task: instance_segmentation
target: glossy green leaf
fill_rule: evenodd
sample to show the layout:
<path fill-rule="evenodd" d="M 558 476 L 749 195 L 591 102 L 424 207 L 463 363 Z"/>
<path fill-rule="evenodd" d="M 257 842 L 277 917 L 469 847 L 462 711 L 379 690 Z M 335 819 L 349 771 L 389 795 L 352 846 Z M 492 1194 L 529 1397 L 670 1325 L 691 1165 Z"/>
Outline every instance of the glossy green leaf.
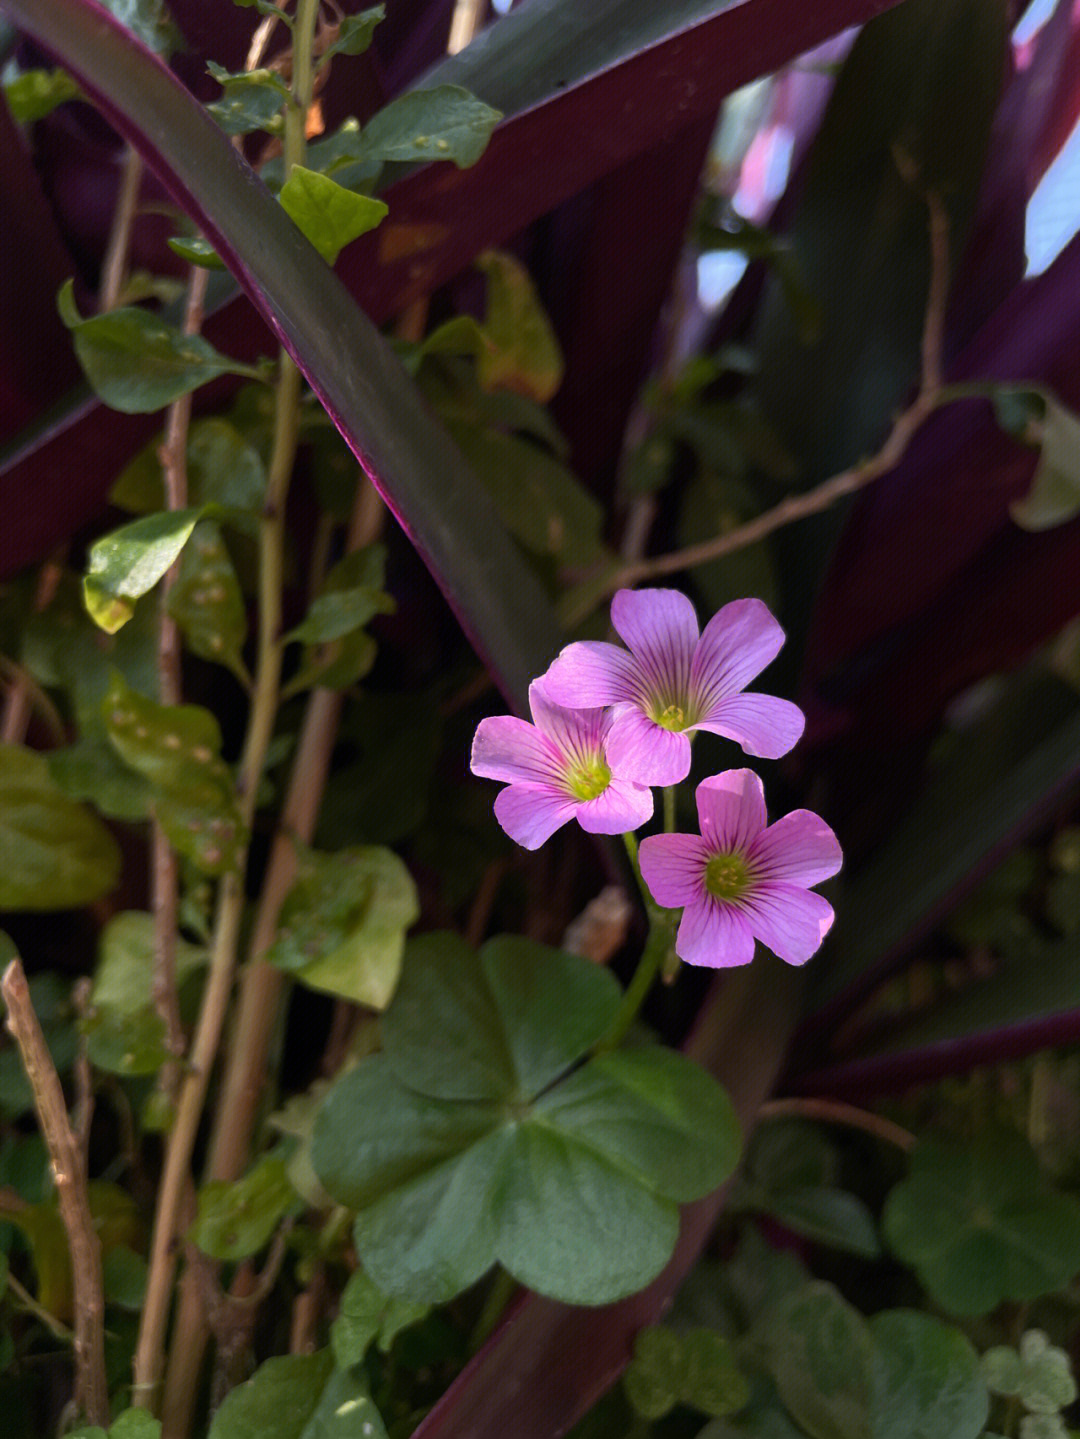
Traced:
<path fill-rule="evenodd" d="M 330 1351 L 324 1349 L 312 1355 L 290 1355 L 268 1359 L 258 1368 L 251 1379 L 233 1389 L 215 1413 L 207 1439 L 308 1439 L 387 1439 L 381 1418 L 357 1372 L 336 1372 Z"/>
<path fill-rule="evenodd" d="M 297 1196 L 288 1178 L 285 1161 L 279 1155 L 269 1154 L 259 1159 L 243 1177 L 235 1182 L 209 1181 L 198 1191 L 196 1217 L 187 1236 L 203 1253 L 221 1261 L 236 1261 L 257 1254 L 270 1240 L 282 1219 L 297 1202 Z"/>
<path fill-rule="evenodd" d="M 77 84 L 65 70 L 57 69 L 26 69 L 3 84 L 4 98 L 14 119 L 22 123 L 30 123 L 43 118 L 59 105 L 80 95 Z"/>
<path fill-rule="evenodd" d="M 1022 498 L 1011 503 L 1009 509 L 1011 517 L 1022 529 L 1038 532 L 1066 522 L 1080 512 L 1080 417 L 1065 407 L 1051 393 L 1043 392 L 1044 412 L 1038 427 L 1040 442 L 1040 456 L 1028 493 Z"/>
<path fill-rule="evenodd" d="M 294 166 L 279 195 L 280 202 L 293 221 L 328 263 L 332 265 L 345 245 L 378 226 L 389 210 L 385 203 L 346 188 L 327 175 L 301 166 Z"/>
<path fill-rule="evenodd" d="M 227 267 L 209 242 L 198 236 L 173 236 L 166 241 L 172 251 L 190 264 L 213 270 L 223 270 Z"/>
<path fill-rule="evenodd" d="M 108 633 L 114 633 L 132 617 L 135 601 L 154 587 L 176 560 L 191 536 L 201 513 L 197 508 L 156 513 L 134 521 L 95 542 L 90 551 L 89 569 L 84 582 L 84 597 L 88 612 L 97 624 Z"/>
<path fill-rule="evenodd" d="M 232 73 L 212 61 L 206 67 L 223 88 L 223 96 L 206 107 L 227 135 L 244 135 L 256 129 L 274 133 L 282 126 L 281 113 L 290 96 L 289 87 L 277 72 L 266 69 Z"/>
<path fill-rule="evenodd" d="M 429 1306 L 393 1298 L 382 1293 L 363 1270 L 355 1270 L 342 1292 L 337 1316 L 331 1326 L 331 1346 L 338 1368 L 349 1369 L 361 1361 L 371 1344 L 377 1342 L 381 1352 L 388 1352 L 397 1334 L 426 1316 Z"/>
<path fill-rule="evenodd" d="M 94 815 L 64 794 L 53 779 L 45 756 L 17 745 L 0 745 L 0 910 L 59 910 L 84 905 L 112 891 L 119 877 L 121 856 L 113 836 Z"/>
<path fill-rule="evenodd" d="M 984 1132 L 976 1144 L 953 1147 L 934 1140 L 923 1140 L 912 1153 L 909 1174 L 889 1195 L 883 1215 L 883 1232 L 894 1253 L 913 1267 L 936 1304 L 956 1314 L 983 1314 L 1004 1300 L 1029 1301 L 1064 1287 L 1080 1269 L 1080 1201 L 1055 1190 L 1043 1177 L 1034 1154 L 1017 1134 Z"/>
<path fill-rule="evenodd" d="M 127 768 L 104 738 L 79 739 L 74 745 L 48 752 L 49 773 L 61 790 L 71 799 L 92 803 L 103 816 L 128 821 L 137 821 L 150 817 L 151 791 L 143 779 Z"/>
<path fill-rule="evenodd" d="M 103 1257 L 103 1290 L 106 1303 L 135 1314 L 139 1314 L 144 1306 L 148 1272 L 148 1266 L 145 1259 L 128 1246 L 120 1244 Z"/>
<path fill-rule="evenodd" d="M 152 412 L 162 408 L 210 380 L 227 373 L 253 376 L 255 371 L 224 356 L 199 335 L 187 335 L 147 311 L 129 306 L 83 320 L 73 299 L 73 282 L 68 280 L 59 292 L 58 306 L 62 320 L 72 333 L 76 354 L 89 382 L 101 400 L 112 408 L 127 413 Z"/>
<path fill-rule="evenodd" d="M 209 711 L 194 705 L 162 706 L 136 692 L 115 672 L 104 705 L 107 735 L 124 762 L 149 782 L 154 792 L 154 810 L 172 845 L 206 874 L 221 874 L 236 866 L 245 840 L 232 777 L 220 756 L 221 736 L 217 721 Z"/>
<path fill-rule="evenodd" d="M 828 1284 L 812 1283 L 783 1302 L 771 1339 L 771 1367 L 786 1408 L 812 1439 L 977 1439 L 988 1415 L 988 1397 L 975 1352 L 964 1335 L 930 1316 L 912 1311 L 884 1311 L 867 1322 Z"/>
<path fill-rule="evenodd" d="M 388 849 L 365 845 L 328 855 L 305 849 L 299 854 L 298 877 L 282 908 L 276 940 L 264 958 L 293 975 L 307 985 L 379 1010 L 387 1006 L 400 974 L 406 931 L 420 915 L 416 887 L 403 862 Z"/>
<path fill-rule="evenodd" d="M 539 301 L 527 270 L 513 255 L 491 250 L 479 256 L 476 262 L 487 278 L 484 331 L 491 344 L 478 351 L 478 373 L 481 385 L 486 389 L 510 389 L 546 405 L 556 392 L 562 380 L 564 366 L 562 352 L 551 324 Z"/>
<path fill-rule="evenodd" d="M 381 161 L 451 160 L 460 168 L 468 167 L 479 159 L 502 115 L 458 85 L 443 85 L 430 89 L 412 90 L 390 102 L 367 123 L 362 132 L 364 153 Z"/>
<path fill-rule="evenodd" d="M 364 53 L 370 46 L 376 26 L 385 18 L 385 5 L 381 4 L 351 15 L 346 15 L 340 18 L 337 35 L 323 53 L 322 60 L 327 60 L 336 54 L 358 55 Z"/>
<path fill-rule="evenodd" d="M 698 1197 L 723 1181 L 738 1157 L 738 1131 L 728 1099 L 704 1072 L 677 1054 L 654 1049 L 606 1054 L 578 1063 L 609 1027 L 619 991 L 605 970 L 523 939 L 490 940 L 478 956 L 455 936 L 431 935 L 409 945 L 401 984 L 383 1020 L 384 1053 L 362 1062 L 332 1089 L 316 1120 L 313 1153 L 315 1172 L 333 1197 L 359 1211 L 354 1234 L 363 1267 L 385 1293 L 422 1302 L 443 1302 L 478 1279 L 496 1260 L 530 1288 L 570 1303 L 606 1303 L 643 1286 L 665 1265 L 678 1231 L 677 1201 Z"/>
<path fill-rule="evenodd" d="M 258 513 L 264 500 L 267 482 L 263 462 L 257 449 L 234 423 L 219 417 L 194 420 L 189 428 L 187 448 L 187 476 L 190 505 L 201 508 L 211 503 L 228 512 L 229 520 L 250 522 Z M 110 499 L 113 504 L 138 514 L 149 514 L 165 509 L 165 496 L 159 452 L 161 441 L 159 436 L 137 454 L 121 472 L 110 492 Z"/>
<path fill-rule="evenodd" d="M 125 1075 L 153 1075 L 169 1056 L 164 1023 L 153 1002 L 152 983 L 154 963 L 154 937 L 153 916 L 143 912 L 122 912 L 112 917 L 101 933 L 98 958 L 89 1006 L 81 1027 L 86 1037 L 90 1058 L 98 1068 Z M 175 970 L 179 984 L 207 963 L 206 951 L 179 938 L 176 942 Z"/>
<path fill-rule="evenodd" d="M 241 653 L 247 634 L 247 612 L 234 567 L 218 526 L 211 521 L 200 521 L 182 555 L 178 576 L 169 593 L 167 610 L 177 623 L 189 648 L 199 657 L 224 664 L 245 684 L 251 682 Z"/>
<path fill-rule="evenodd" d="M 313 602 L 304 621 L 285 636 L 286 641 L 297 640 L 312 644 L 323 644 L 339 639 L 364 625 L 377 614 L 394 613 L 397 603 L 383 591 L 386 552 L 384 545 L 374 544 L 352 553 L 336 564 L 328 574 L 323 591 Z"/>

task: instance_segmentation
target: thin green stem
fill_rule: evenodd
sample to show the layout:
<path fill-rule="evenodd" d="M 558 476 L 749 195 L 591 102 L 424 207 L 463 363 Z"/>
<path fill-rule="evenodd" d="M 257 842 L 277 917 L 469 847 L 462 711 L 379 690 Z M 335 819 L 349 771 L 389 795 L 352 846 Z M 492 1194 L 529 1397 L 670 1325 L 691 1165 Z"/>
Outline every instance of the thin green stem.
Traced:
<path fill-rule="evenodd" d="M 665 910 L 656 904 L 648 890 L 641 875 L 636 838 L 631 832 L 623 836 L 628 856 L 643 899 L 650 923 L 649 931 L 641 958 L 624 996 L 611 1028 L 596 1048 L 601 1051 L 616 1048 L 625 1036 L 637 1015 L 655 979 L 672 947 L 674 936 L 674 912 Z"/>
<path fill-rule="evenodd" d="M 674 786 L 668 786 L 663 789 L 663 803 L 664 829 L 665 833 L 674 833 L 676 823 L 676 790 Z"/>

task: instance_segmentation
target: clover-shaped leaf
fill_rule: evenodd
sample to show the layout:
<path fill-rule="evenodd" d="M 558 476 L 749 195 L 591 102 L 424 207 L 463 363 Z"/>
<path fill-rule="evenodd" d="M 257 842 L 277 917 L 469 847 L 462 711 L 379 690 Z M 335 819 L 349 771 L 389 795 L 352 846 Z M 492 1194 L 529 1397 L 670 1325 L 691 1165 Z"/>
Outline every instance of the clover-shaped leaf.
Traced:
<path fill-rule="evenodd" d="M 1050 1345 L 1047 1335 L 1039 1330 L 1029 1330 L 1021 1338 L 1019 1352 L 1007 1346 L 998 1346 L 987 1351 L 982 1357 L 982 1372 L 988 1386 L 994 1393 L 1019 1397 L 1025 1408 L 1034 1413 L 1052 1414 L 1072 1403 L 1077 1398 L 1077 1388 L 1072 1372 L 1070 1359 L 1066 1352 Z"/>
<path fill-rule="evenodd" d="M 867 1321 L 828 1284 L 815 1282 L 790 1295 L 781 1305 L 770 1331 L 771 1367 L 781 1396 L 790 1414 L 812 1439 L 977 1439 L 987 1416 L 988 1398 L 975 1352 L 964 1335 L 933 1317 L 910 1310 L 883 1311 Z"/>
<path fill-rule="evenodd" d="M 427 935 L 408 946 L 399 988 L 383 1020 L 384 1052 L 357 1065 L 329 1093 L 316 1121 L 312 1162 L 329 1194 L 358 1211 L 354 1235 L 362 1264 L 376 1285 L 390 1296 L 442 1303 L 478 1279 L 495 1261 L 536 1291 L 570 1303 L 605 1303 L 635 1291 L 655 1277 L 670 1255 L 678 1230 L 677 1203 L 699 1197 L 723 1182 L 738 1156 L 738 1128 L 729 1100 L 705 1071 L 675 1053 L 651 1048 L 586 1057 L 610 1027 L 619 1004 L 619 987 L 608 971 L 521 938 L 494 938 L 477 953 L 454 935 Z"/>
<path fill-rule="evenodd" d="M 624 1383 L 629 1401 L 638 1414 L 647 1419 L 660 1419 L 678 1403 L 683 1403 L 710 1416 L 732 1413 L 744 1406 L 750 1397 L 749 1383 L 736 1367 L 728 1342 L 715 1331 L 700 1329 L 679 1333 L 662 1326 L 648 1326 L 635 1337 L 634 1356 L 624 1375 Z"/>
<path fill-rule="evenodd" d="M 359 846 L 328 855 L 305 849 L 299 854 L 298 877 L 282 908 L 278 937 L 265 956 L 267 961 L 290 972 L 307 985 L 381 1010 L 389 1002 L 399 976 L 406 929 L 418 918 L 419 908 L 415 885 L 404 863 L 392 851 L 376 846 Z"/>
<path fill-rule="evenodd" d="M 888 1243 L 899 1258 L 912 1265 L 931 1296 L 940 1306 L 957 1314 L 985 1314 L 1004 1300 L 1027 1301 L 1060 1289 L 1080 1270 L 1080 1202 L 1055 1190 L 1042 1175 L 1033 1152 L 1018 1135 L 1005 1131 L 982 1136 L 975 1145 L 958 1147 L 927 1139 L 913 1151 L 908 1177 L 893 1189 L 884 1208 L 883 1227 Z"/>
<path fill-rule="evenodd" d="M 131 689 L 119 673 L 114 672 L 104 704 L 107 736 L 125 763 L 149 781 L 154 791 L 154 812 L 174 847 L 205 873 L 220 874 L 235 867 L 245 837 L 231 775 L 220 756 L 221 736 L 217 721 L 209 711 L 194 705 L 162 706 Z"/>

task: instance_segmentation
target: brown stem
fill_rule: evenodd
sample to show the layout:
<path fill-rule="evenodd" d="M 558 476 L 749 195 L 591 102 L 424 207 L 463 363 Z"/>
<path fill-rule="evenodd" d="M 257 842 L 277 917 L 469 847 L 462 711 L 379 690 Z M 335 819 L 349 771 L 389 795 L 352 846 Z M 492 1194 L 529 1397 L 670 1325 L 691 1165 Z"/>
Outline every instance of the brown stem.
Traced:
<path fill-rule="evenodd" d="M 9 744 L 21 744 L 25 739 L 32 711 L 35 705 L 48 725 L 57 744 L 64 745 L 66 738 L 63 722 L 51 699 L 23 666 L 17 665 L 12 661 L 4 661 L 4 669 L 11 672 L 11 684 L 5 696 L 0 724 L 0 741 Z M 55 594 L 63 574 L 63 562 L 64 547 L 43 565 L 38 579 L 33 602 L 33 611 L 39 615 L 47 608 Z"/>
<path fill-rule="evenodd" d="M 85 1162 L 67 1111 L 62 1087 L 34 1010 L 21 962 L 16 958 L 10 962 L 0 982 L 0 989 L 7 1007 L 7 1027 L 15 1041 L 34 1096 L 35 1106 L 55 1179 L 61 1216 L 67 1233 L 73 1272 L 74 1316 L 75 1401 L 91 1424 L 108 1425 L 109 1415 L 104 1350 L 104 1310 L 100 1245 L 89 1207 Z"/>
<path fill-rule="evenodd" d="M 949 398 L 941 383 L 941 342 L 950 273 L 948 213 L 938 196 L 930 191 L 924 196 L 929 210 L 930 277 L 921 351 L 922 367 L 918 392 L 911 405 L 899 415 L 880 450 L 873 456 L 832 477 L 806 494 L 791 496 L 749 522 L 727 532 L 662 556 L 645 559 L 620 567 L 603 585 L 603 593 L 693 568 L 759 542 L 779 528 L 828 509 L 840 499 L 858 491 L 895 468 L 907 450 L 911 440 L 930 414 Z M 594 589 L 590 595 L 590 607 L 601 595 Z M 576 613 L 569 617 L 574 624 L 586 616 Z"/>
<path fill-rule="evenodd" d="M 916 1145 L 916 1136 L 905 1128 L 877 1114 L 840 1101 L 808 1097 L 792 1097 L 771 1100 L 762 1105 L 758 1112 L 759 1120 L 786 1117 L 796 1117 L 860 1129 L 907 1152 Z"/>
<path fill-rule="evenodd" d="M 116 308 L 123 290 L 126 277 L 131 236 L 144 169 L 143 162 L 137 151 L 129 147 L 125 154 L 119 192 L 114 212 L 101 273 L 99 307 L 102 313 Z"/>

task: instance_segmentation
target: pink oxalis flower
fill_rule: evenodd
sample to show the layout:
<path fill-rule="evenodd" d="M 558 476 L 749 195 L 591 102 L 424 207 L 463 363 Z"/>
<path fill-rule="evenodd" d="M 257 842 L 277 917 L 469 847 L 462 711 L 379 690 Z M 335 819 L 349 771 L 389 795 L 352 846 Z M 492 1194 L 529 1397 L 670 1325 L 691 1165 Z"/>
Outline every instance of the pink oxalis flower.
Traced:
<path fill-rule="evenodd" d="M 736 600 L 721 608 L 701 633 L 692 603 L 681 592 L 665 589 L 623 590 L 616 592 L 611 607 L 612 624 L 630 649 L 604 642 L 580 641 L 565 647 L 544 676 L 547 695 L 556 704 L 574 706 L 614 706 L 605 750 L 613 772 L 642 784 L 670 786 L 686 778 L 691 764 L 690 734 L 700 728 L 733 739 L 749 754 L 774 759 L 788 752 L 801 737 L 805 720 L 797 706 L 780 698 L 742 691 L 775 657 L 784 641 L 783 631 L 762 600 Z"/>
<path fill-rule="evenodd" d="M 809 888 L 838 872 L 843 858 L 834 832 L 820 817 L 806 810 L 795 810 L 768 826 L 762 782 L 751 770 L 731 770 L 705 779 L 695 790 L 701 834 L 659 834 L 642 840 L 639 855 L 642 876 L 657 903 L 665 908 L 684 908 L 675 946 L 680 957 L 690 964 L 717 967 L 738 966 L 752 961 L 756 938 L 788 964 L 801 965 L 816 952 L 834 920 L 831 904 Z"/>
<path fill-rule="evenodd" d="M 495 816 L 512 840 L 529 850 L 538 848 L 562 825 L 575 818 L 586 832 L 618 835 L 637 829 L 653 815 L 652 791 L 631 780 L 613 777 L 605 750 L 612 716 L 602 709 L 566 709 L 549 701 L 542 678 L 530 684 L 529 697 L 534 725 L 510 715 L 482 719 L 473 740 L 471 768 L 478 776 L 509 782 L 495 799 Z"/>

